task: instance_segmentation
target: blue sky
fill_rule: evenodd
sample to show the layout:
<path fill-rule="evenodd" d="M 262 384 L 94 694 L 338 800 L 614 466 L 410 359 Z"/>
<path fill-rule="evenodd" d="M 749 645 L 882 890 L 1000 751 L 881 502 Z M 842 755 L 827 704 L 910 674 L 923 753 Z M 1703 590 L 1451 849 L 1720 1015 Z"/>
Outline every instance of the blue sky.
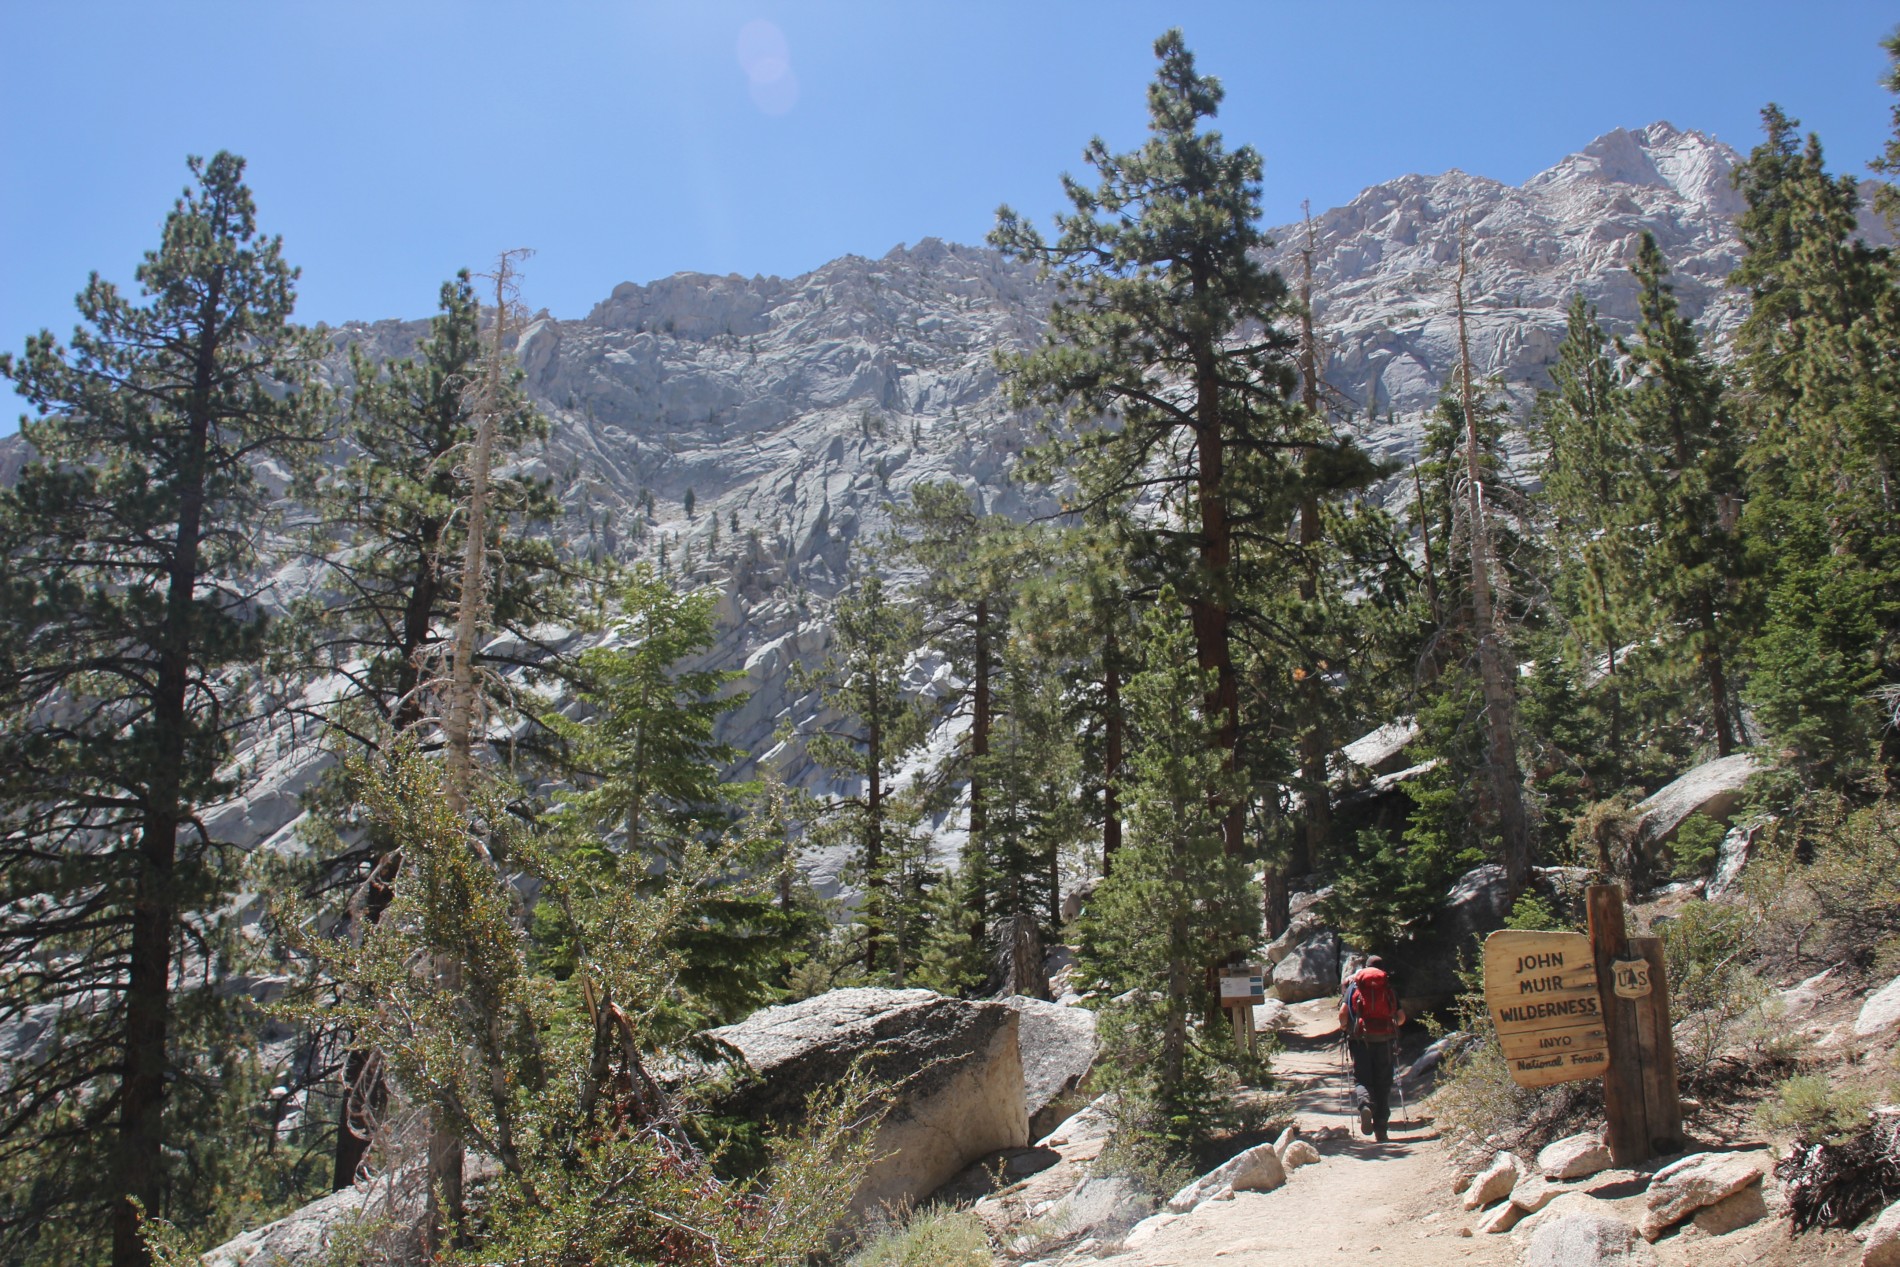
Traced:
<path fill-rule="evenodd" d="M 845 252 L 873 255 L 928 235 L 977 242 L 1002 201 L 1045 218 L 1091 134 L 1123 147 L 1139 142 L 1154 36 L 1174 23 L 1228 92 L 1222 131 L 1263 150 L 1270 222 L 1293 220 L 1304 197 L 1329 208 L 1381 179 L 1454 167 L 1517 183 L 1608 129 L 1665 119 L 1750 147 L 1760 105 L 1774 99 L 1822 135 L 1836 168 L 1856 168 L 1879 149 L 1889 125 L 1880 39 L 1900 18 L 1892 7 L 1849 0 L 1789 3 L 1140 3 L 985 0 L 495 4 L 438 0 L 143 0 L 136 4 L 13 0 L 0 62 L 0 153 L 8 192 L 0 201 L 0 347 L 17 348 L 31 329 L 71 327 L 71 300 L 91 270 L 127 279 L 185 178 L 184 155 L 228 148 L 247 156 L 262 222 L 303 270 L 299 314 L 308 321 L 428 315 L 440 280 L 507 247 L 531 246 L 523 298 L 560 316 L 581 316 L 617 283 L 688 271 L 797 274 Z"/>

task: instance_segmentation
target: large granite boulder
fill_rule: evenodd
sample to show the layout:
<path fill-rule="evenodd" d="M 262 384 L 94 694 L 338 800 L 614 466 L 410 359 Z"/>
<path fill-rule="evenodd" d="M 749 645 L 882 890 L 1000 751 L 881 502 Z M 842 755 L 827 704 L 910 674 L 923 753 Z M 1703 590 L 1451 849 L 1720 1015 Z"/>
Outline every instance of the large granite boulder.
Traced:
<path fill-rule="evenodd" d="M 1900 1200 L 1886 1207 L 1869 1228 L 1861 1261 L 1863 1267 L 1900 1267 Z"/>
<path fill-rule="evenodd" d="M 1322 928 L 1313 932 L 1288 951 L 1273 967 L 1269 990 L 1273 997 L 1285 1003 L 1297 1003 L 1338 993 L 1340 981 L 1341 942 L 1335 933 Z"/>
<path fill-rule="evenodd" d="M 1408 948 L 1385 956 L 1403 1001 L 1411 1012 L 1456 996 L 1462 988 L 1458 973 L 1461 967 L 1476 962 L 1482 937 L 1503 925 L 1511 904 L 1503 866 L 1489 863 L 1469 871 L 1453 883 L 1435 917 L 1431 928 Z"/>
<path fill-rule="evenodd" d="M 832 991 L 798 1003 L 764 1009 L 743 1021 L 710 1032 L 737 1052 L 752 1075 L 719 1103 L 722 1110 L 774 1124 L 798 1119 L 811 1092 L 841 1079 L 860 1056 L 869 1056 L 872 1075 L 890 1086 L 888 1110 L 876 1137 L 877 1161 L 850 1206 L 852 1214 L 913 1201 L 931 1192 L 983 1154 L 1026 1146 L 1030 1138 L 1019 1037 L 1022 1013 L 1005 1003 L 952 1000 L 927 990 L 860 988 Z"/>
<path fill-rule="evenodd" d="M 1094 1064 L 1098 1049 L 1095 1013 L 1084 1008 L 1064 1006 L 1023 996 L 1012 996 L 1002 1001 L 1019 1013 L 1019 1043 L 1024 1076 L 1024 1096 L 1031 1140 L 1045 1136 L 1083 1104 L 1081 1089 Z"/>
<path fill-rule="evenodd" d="M 1900 976 L 1896 978 L 1866 999 L 1857 1015 L 1854 1027 L 1854 1035 L 1860 1039 L 1873 1039 L 1900 1024 Z"/>
<path fill-rule="evenodd" d="M 1741 752 L 1696 766 L 1636 805 L 1631 812 L 1639 861 L 1652 866 L 1659 864 L 1661 851 L 1669 844 L 1684 821 L 1698 813 L 1727 825 L 1740 807 L 1746 780 L 1763 767 L 1758 757 Z"/>
<path fill-rule="evenodd" d="M 1488 863 L 1463 874 L 1450 886 L 1428 929 L 1409 946 L 1384 955 L 1407 1011 L 1414 1013 L 1449 1002 L 1464 989 L 1458 972 L 1478 963 L 1483 937 L 1503 927 L 1512 903 L 1502 865 Z M 1580 909 L 1589 873 L 1579 867 L 1533 867 L 1529 888 L 1561 910 Z"/>
<path fill-rule="evenodd" d="M 204 1254 L 204 1267 L 326 1267 L 340 1261 L 357 1262 L 378 1250 L 393 1256 L 386 1261 L 395 1261 L 418 1245 L 426 1194 L 426 1175 L 417 1167 L 333 1192 L 275 1221 L 242 1234 Z M 469 1179 L 477 1184 L 495 1174 L 495 1165 L 486 1158 L 470 1158 Z"/>

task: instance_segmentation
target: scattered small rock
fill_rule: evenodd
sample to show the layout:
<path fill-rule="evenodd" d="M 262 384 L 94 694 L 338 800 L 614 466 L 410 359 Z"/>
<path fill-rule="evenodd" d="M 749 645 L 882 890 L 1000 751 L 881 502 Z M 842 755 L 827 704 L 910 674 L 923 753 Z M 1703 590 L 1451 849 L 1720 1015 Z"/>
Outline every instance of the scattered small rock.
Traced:
<path fill-rule="evenodd" d="M 1538 1153 L 1536 1168 L 1545 1178 L 1559 1181 L 1587 1177 L 1609 1168 L 1612 1163 L 1610 1151 L 1594 1133 L 1584 1133 L 1560 1139 L 1548 1145 Z"/>
<path fill-rule="evenodd" d="M 1465 1193 L 1463 1205 L 1466 1210 L 1475 1210 L 1506 1198 L 1524 1172 L 1523 1162 L 1513 1153 L 1502 1150 L 1490 1165 L 1476 1176 Z"/>
<path fill-rule="evenodd" d="M 1473 1231 L 1491 1235 L 1502 1234 L 1511 1231 L 1524 1216 L 1526 1212 L 1511 1201 L 1505 1201 L 1481 1214 L 1473 1225 Z"/>
<path fill-rule="evenodd" d="M 1289 1171 L 1304 1166 L 1317 1163 L 1321 1160 L 1321 1155 L 1314 1145 L 1304 1140 L 1295 1140 L 1282 1158 L 1283 1166 Z"/>
<path fill-rule="evenodd" d="M 1542 1209 L 1564 1190 L 1554 1184 L 1543 1174 L 1534 1174 L 1523 1177 L 1514 1187 L 1510 1196 L 1510 1202 L 1525 1214 L 1535 1213 Z"/>

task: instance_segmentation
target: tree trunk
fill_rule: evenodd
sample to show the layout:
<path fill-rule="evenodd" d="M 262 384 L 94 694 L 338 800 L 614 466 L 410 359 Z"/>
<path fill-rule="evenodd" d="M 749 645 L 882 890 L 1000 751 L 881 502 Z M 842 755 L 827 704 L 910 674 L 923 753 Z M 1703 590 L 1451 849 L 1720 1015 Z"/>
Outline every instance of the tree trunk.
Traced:
<path fill-rule="evenodd" d="M 1411 465 L 1415 484 L 1416 504 L 1423 547 L 1423 566 L 1433 625 L 1442 626 L 1443 621 L 1432 548 L 1432 527 L 1427 519 L 1422 484 L 1416 461 Z"/>
<path fill-rule="evenodd" d="M 372 1141 L 369 1129 L 387 1102 L 387 1090 L 372 1050 L 352 1047 L 345 1059 L 333 1157 L 332 1191 L 353 1186 Z M 434 556 L 425 548 L 416 560 L 415 578 L 404 609 L 401 639 L 398 645 L 397 692 L 391 728 L 396 739 L 406 734 L 423 719 L 419 654 L 428 641 L 439 588 Z M 376 925 L 393 896 L 392 886 L 375 878 L 385 859 L 374 859 L 370 877 L 365 880 L 366 898 L 361 911 L 352 913 L 353 935 L 360 939 L 367 928 Z M 430 542 L 439 539 L 440 527 L 432 524 L 423 534 Z"/>
<path fill-rule="evenodd" d="M 1735 727 L 1730 713 L 1725 665 L 1717 625 L 1713 601 L 1705 590 L 1701 597 L 1700 622 L 1703 628 L 1703 640 L 1698 656 L 1706 678 L 1712 702 L 1712 719 L 1715 725 L 1718 757 L 1725 757 L 1731 754 L 1736 745 Z"/>
<path fill-rule="evenodd" d="M 1219 418 L 1218 385 L 1211 356 L 1204 359 L 1199 384 L 1197 443 L 1199 452 L 1198 497 L 1201 526 L 1201 589 L 1189 602 L 1199 668 L 1213 677 L 1204 702 L 1208 721 L 1215 727 L 1216 743 L 1223 756 L 1223 772 L 1232 775 L 1238 768 L 1238 688 L 1231 656 L 1230 635 L 1231 615 L 1227 590 L 1231 575 L 1232 545 L 1224 485 L 1224 440 Z M 1244 841 L 1244 808 L 1236 798 L 1221 792 L 1212 798 L 1220 816 L 1224 846 L 1228 855 L 1239 855 Z"/>
<path fill-rule="evenodd" d="M 1285 873 L 1290 876 L 1310 873 L 1322 854 L 1331 829 L 1330 785 L 1327 766 L 1332 746 L 1325 719 L 1324 677 L 1320 664 L 1307 665 L 1297 691 L 1300 715 L 1298 748 L 1300 756 L 1305 831 L 1296 835 Z M 1311 424 L 1321 418 L 1318 347 L 1312 304 L 1312 269 L 1316 238 L 1309 213 L 1306 219 L 1306 245 L 1302 253 L 1300 373 L 1302 378 L 1302 403 Z M 1297 587 L 1308 622 L 1312 619 L 1319 595 L 1319 545 L 1321 538 L 1321 517 L 1318 497 L 1309 487 L 1300 505 L 1297 535 L 1302 565 Z M 1317 458 L 1310 448 L 1301 455 L 1305 473 L 1310 474 Z M 1269 928 L 1275 923 L 1269 913 Z"/>
<path fill-rule="evenodd" d="M 969 854 L 981 864 L 991 857 L 983 774 L 989 752 L 992 721 L 991 662 L 989 607 L 986 599 L 978 599 L 974 609 L 974 680 L 972 687 L 971 767 L 969 781 Z M 980 900 L 972 914 L 972 935 L 979 946 L 988 939 L 988 914 Z"/>
<path fill-rule="evenodd" d="M 1103 840 L 1102 873 L 1104 879 L 1112 874 L 1113 860 L 1122 845 L 1122 825 L 1119 797 L 1119 782 L 1124 753 L 1124 720 L 1121 707 L 1117 640 L 1112 625 L 1106 630 L 1104 641 L 1104 684 L 1105 744 L 1103 782 Z"/>
<path fill-rule="evenodd" d="M 880 705 L 875 681 L 870 699 L 867 753 L 867 785 L 865 839 L 866 931 L 865 964 L 867 972 L 876 973 L 881 955 L 882 902 L 884 895 L 884 878 L 881 874 L 882 859 L 883 791 L 881 783 L 881 726 L 878 716 Z"/>
<path fill-rule="evenodd" d="M 1477 636 L 1487 745 L 1487 768 L 1502 846 L 1507 886 L 1513 896 L 1523 891 L 1529 880 L 1528 825 L 1515 746 L 1514 717 L 1515 693 L 1496 621 L 1492 592 L 1489 533 L 1482 491 L 1482 470 L 1468 342 L 1464 290 L 1467 262 L 1461 237 L 1456 298 L 1460 356 L 1461 398 L 1466 434 L 1467 500 L 1472 579 L 1471 596 L 1475 632 Z"/>
<path fill-rule="evenodd" d="M 496 305 L 494 340 L 487 371 L 483 405 L 472 452 L 466 543 L 449 680 L 449 705 L 444 726 L 448 776 L 445 793 L 458 818 L 467 823 L 471 816 L 473 785 L 473 740 L 478 689 L 473 661 L 486 597 L 486 545 L 490 473 L 502 402 L 506 323 L 511 284 L 510 255 L 502 255 L 495 275 Z M 432 1108 L 428 1152 L 430 1187 L 425 1220 L 427 1249 L 435 1254 L 455 1235 L 465 1220 L 464 1167 L 466 1147 L 443 1105 Z M 461 992 L 464 982 L 463 966 L 450 955 L 434 956 L 436 987 L 448 995 Z M 491 866 L 493 861 L 471 828 L 467 838 L 472 849 Z"/>
<path fill-rule="evenodd" d="M 219 349 L 217 313 L 223 301 L 221 281 L 214 280 L 204 295 L 188 417 L 181 494 L 152 701 L 153 755 L 140 836 L 127 977 L 124 1068 L 120 1086 L 119 1138 L 115 1156 L 117 1201 L 113 1215 L 112 1267 L 146 1267 L 151 1257 L 139 1231 L 141 1204 L 146 1216 L 160 1216 L 168 1045 L 172 936 L 177 920 L 177 836 L 185 817 L 181 803 L 188 732 L 187 703 L 191 680 L 193 612 L 199 570 L 212 413 L 211 394 Z"/>

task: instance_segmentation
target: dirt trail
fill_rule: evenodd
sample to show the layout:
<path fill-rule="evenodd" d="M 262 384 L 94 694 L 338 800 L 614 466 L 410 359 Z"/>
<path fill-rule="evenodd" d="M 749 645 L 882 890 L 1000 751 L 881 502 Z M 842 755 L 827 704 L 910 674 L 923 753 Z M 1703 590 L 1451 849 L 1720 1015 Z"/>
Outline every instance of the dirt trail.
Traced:
<path fill-rule="evenodd" d="M 1346 1102 L 1332 1003 L 1321 1001 L 1292 1008 L 1297 1027 L 1281 1034 L 1285 1047 L 1274 1066 L 1297 1096 L 1299 1134 L 1316 1144 L 1324 1160 L 1293 1172 L 1284 1186 L 1270 1193 L 1240 1193 L 1230 1202 L 1214 1202 L 1166 1227 L 1144 1245 L 1103 1260 L 1124 1267 L 1182 1267 L 1217 1262 L 1226 1267 L 1310 1267 L 1317 1264 L 1387 1262 L 1397 1267 L 1443 1267 L 1454 1264 L 1515 1264 L 1517 1256 L 1508 1236 L 1461 1236 L 1468 1219 L 1448 1190 L 1451 1172 L 1442 1140 L 1430 1120 L 1414 1106 L 1408 1117 L 1395 1109 L 1390 1142 L 1382 1145 L 1360 1135 Z"/>

